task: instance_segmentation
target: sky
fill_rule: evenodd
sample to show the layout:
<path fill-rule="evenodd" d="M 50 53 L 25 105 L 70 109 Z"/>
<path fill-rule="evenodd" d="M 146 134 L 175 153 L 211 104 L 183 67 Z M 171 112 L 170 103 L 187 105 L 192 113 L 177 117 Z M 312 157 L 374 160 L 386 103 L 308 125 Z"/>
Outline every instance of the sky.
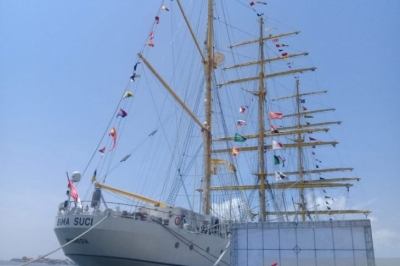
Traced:
<path fill-rule="evenodd" d="M 112 91 L 124 89 L 138 51 L 141 47 L 160 2 L 137 1 L 22 1 L 0 0 L 0 197 L 0 261 L 25 256 L 34 257 L 50 252 L 59 246 L 53 230 L 58 204 L 65 199 L 65 172 L 84 168 L 105 127 L 120 96 Z M 397 49 L 400 42 L 400 0 L 372 1 L 368 0 L 332 1 L 305 0 L 301 1 L 271 0 L 263 10 L 271 20 L 301 31 L 301 39 L 318 71 L 318 78 L 330 91 L 330 100 L 334 103 L 338 117 L 343 121 L 341 145 L 345 147 L 351 164 L 362 181 L 356 186 L 363 199 L 361 208 L 373 210 L 369 217 L 372 222 L 375 257 L 400 257 L 400 209 L 397 204 L 400 200 L 400 104 L 400 57 Z M 49 257 L 62 258 L 64 254 L 60 251 Z M 241 1 L 245 7 L 248 13 L 247 1 Z M 177 2 L 166 2 L 172 6 Z"/>

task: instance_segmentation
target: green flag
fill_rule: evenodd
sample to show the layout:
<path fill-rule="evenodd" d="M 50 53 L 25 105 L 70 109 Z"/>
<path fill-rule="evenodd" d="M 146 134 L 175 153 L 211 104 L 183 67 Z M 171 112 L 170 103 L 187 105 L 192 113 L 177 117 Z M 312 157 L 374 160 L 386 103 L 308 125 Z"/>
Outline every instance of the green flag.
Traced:
<path fill-rule="evenodd" d="M 247 139 L 239 134 L 237 133 L 235 133 L 234 140 L 234 142 L 245 142 Z"/>
<path fill-rule="evenodd" d="M 313 116 L 309 115 L 304 115 L 305 118 L 313 118 Z"/>
<path fill-rule="evenodd" d="M 282 163 L 283 168 L 284 167 L 285 159 L 280 156 L 273 155 L 274 157 L 274 164 L 277 165 L 278 165 Z"/>

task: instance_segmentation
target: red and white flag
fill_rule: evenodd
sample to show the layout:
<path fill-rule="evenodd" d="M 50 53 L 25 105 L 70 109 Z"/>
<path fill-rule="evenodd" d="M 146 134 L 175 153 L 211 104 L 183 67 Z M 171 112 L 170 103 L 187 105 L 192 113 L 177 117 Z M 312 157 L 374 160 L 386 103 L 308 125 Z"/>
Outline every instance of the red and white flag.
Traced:
<path fill-rule="evenodd" d="M 272 148 L 275 149 L 282 149 L 283 148 L 283 144 L 279 142 L 273 140 L 272 143 Z"/>
<path fill-rule="evenodd" d="M 280 113 L 270 111 L 269 114 L 270 119 L 282 119 L 283 115 L 284 114 Z"/>
<path fill-rule="evenodd" d="M 239 113 L 244 113 L 248 107 L 246 106 L 241 106 L 239 109 Z"/>
<path fill-rule="evenodd" d="M 79 196 L 74 186 L 72 181 L 70 180 L 68 176 L 67 175 L 68 182 L 68 186 L 70 190 L 70 194 L 72 198 L 75 198 L 73 199 L 77 202 L 81 201 L 79 199 Z"/>

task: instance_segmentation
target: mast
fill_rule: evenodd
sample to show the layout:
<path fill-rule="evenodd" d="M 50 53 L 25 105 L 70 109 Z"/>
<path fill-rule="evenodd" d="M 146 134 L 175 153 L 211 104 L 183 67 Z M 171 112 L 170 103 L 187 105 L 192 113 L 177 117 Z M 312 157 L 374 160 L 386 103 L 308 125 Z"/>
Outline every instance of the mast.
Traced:
<path fill-rule="evenodd" d="M 299 85 L 299 80 L 297 77 L 296 82 L 296 94 L 297 116 L 297 139 L 298 149 L 297 147 L 298 153 L 298 159 L 299 183 L 301 184 L 304 182 L 303 177 L 303 172 L 302 151 L 302 145 L 300 144 L 302 139 L 301 128 L 301 119 L 300 106 Z M 304 197 L 304 188 L 305 187 L 301 186 L 299 192 L 299 197 L 301 201 L 300 203 L 302 221 L 305 221 L 306 205 L 306 203 Z"/>
<path fill-rule="evenodd" d="M 240 148 L 240 152 L 257 152 L 257 163 L 258 169 L 252 174 L 258 177 L 259 184 L 210 187 L 209 178 L 205 179 L 202 188 L 197 190 L 207 192 L 210 196 L 210 190 L 214 191 L 235 190 L 239 191 L 250 190 L 259 191 L 259 222 L 268 221 L 270 216 L 276 216 L 280 217 L 283 213 L 287 216 L 294 215 L 296 221 L 299 214 L 304 222 L 308 216 L 310 220 L 312 215 L 352 214 L 359 213 L 370 214 L 369 210 L 336 210 L 329 207 L 325 210 L 320 210 L 317 205 L 307 206 L 306 192 L 310 190 L 321 189 L 326 193 L 322 188 L 350 188 L 354 184 L 341 181 L 359 181 L 358 177 L 326 177 L 312 178 L 323 173 L 350 171 L 354 169 L 349 167 L 335 168 L 319 168 L 316 164 L 316 169 L 309 169 L 303 165 L 307 162 L 307 156 L 303 153 L 306 149 L 329 145 L 334 147 L 340 142 L 334 141 L 323 141 L 314 139 L 307 141 L 303 138 L 304 134 L 310 134 L 314 132 L 328 132 L 331 128 L 322 126 L 334 124 L 341 124 L 341 121 L 333 121 L 317 123 L 302 121 L 302 117 L 311 118 L 310 114 L 334 111 L 334 108 L 311 110 L 303 109 L 301 105 L 303 96 L 326 93 L 326 90 L 300 93 L 299 86 L 299 79 L 296 78 L 295 88 L 296 94 L 277 98 L 272 100 L 280 100 L 291 99 L 295 100 L 295 113 L 282 115 L 283 119 L 289 118 L 295 121 L 294 125 L 281 127 L 277 132 L 273 132 L 265 129 L 264 103 L 268 92 L 264 79 L 274 78 L 317 70 L 315 67 L 298 68 L 277 72 L 265 73 L 265 64 L 297 56 L 308 55 L 307 52 L 281 56 L 273 58 L 264 58 L 264 41 L 295 34 L 299 32 L 263 37 L 263 30 L 264 18 L 260 17 L 259 22 L 260 31 L 259 38 L 254 40 L 232 45 L 228 48 L 234 48 L 250 44 L 259 44 L 259 57 L 257 61 L 241 63 L 223 68 L 223 70 L 227 70 L 259 65 L 260 69 L 258 75 L 225 81 L 216 85 L 220 87 L 251 82 L 258 82 L 258 91 L 244 90 L 258 97 L 258 133 L 242 136 L 247 139 L 257 139 L 257 145 L 251 146 L 246 145 Z M 284 172 L 282 179 L 287 176 L 297 176 L 297 181 L 282 180 L 285 182 L 276 182 L 268 183 L 267 177 L 276 177 L 276 172 L 266 167 L 265 152 L 274 149 L 273 145 L 264 143 L 266 138 L 272 138 L 279 136 L 286 137 L 290 142 L 284 144 L 285 149 L 297 149 L 297 168 L 295 159 L 293 166 L 297 169 L 290 169 Z M 294 190 L 299 198 L 295 203 L 292 197 L 293 203 L 298 206 L 292 211 L 286 208 L 286 203 L 290 196 L 281 191 L 282 199 L 273 199 L 273 206 L 267 208 L 266 199 L 266 190 L 270 190 L 273 197 L 276 190 Z M 231 147 L 214 149 L 210 151 L 212 155 L 232 152 Z M 207 67 L 207 87 L 211 92 L 211 77 L 212 69 L 209 63 Z M 208 62 L 212 60 L 211 53 L 211 39 L 210 32 L 208 32 L 207 46 L 208 52 Z M 232 135 L 213 139 L 212 142 L 236 140 Z M 210 98 L 206 95 L 206 102 Z M 208 129 L 210 124 L 205 124 Z M 280 208 L 284 205 L 284 211 Z M 208 21 L 211 26 L 212 21 Z M 202 136 L 212 136 L 210 134 Z M 330 197 L 325 195 L 325 199 Z"/>
<path fill-rule="evenodd" d="M 212 82 L 213 60 L 213 53 L 212 49 L 213 43 L 213 0 L 208 0 L 208 14 L 207 37 L 207 59 L 205 63 L 206 81 L 206 87 L 204 104 L 205 110 L 205 119 L 204 126 L 209 130 L 202 130 L 202 134 L 204 143 L 204 162 L 203 160 L 204 168 L 203 180 L 202 189 L 203 187 L 202 196 L 202 213 L 206 215 L 210 215 L 211 203 L 210 205 L 211 169 L 211 125 L 212 121 L 211 116 L 212 110 L 211 106 L 212 102 Z"/>
<path fill-rule="evenodd" d="M 259 126 L 258 143 L 258 163 L 260 186 L 260 198 L 259 196 L 260 204 L 260 221 L 263 222 L 266 220 L 266 209 L 265 186 L 265 169 L 264 146 L 264 119 L 263 112 L 264 100 L 266 96 L 266 90 L 264 86 L 264 54 L 263 27 L 263 17 L 261 16 L 259 21 L 260 25 L 260 36 L 259 40 L 260 58 L 259 64 L 260 66 L 259 81 L 258 104 L 258 122 Z"/>

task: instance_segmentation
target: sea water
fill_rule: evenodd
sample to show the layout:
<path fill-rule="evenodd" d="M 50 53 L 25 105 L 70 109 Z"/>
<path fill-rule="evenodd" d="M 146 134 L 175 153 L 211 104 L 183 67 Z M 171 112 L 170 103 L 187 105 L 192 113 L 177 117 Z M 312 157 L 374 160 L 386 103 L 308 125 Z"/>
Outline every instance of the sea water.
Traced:
<path fill-rule="evenodd" d="M 25 264 L 22 262 L 7 261 L 0 261 L 0 266 L 17 266 Z M 52 264 L 42 263 L 32 263 L 27 265 L 32 266 L 45 266 L 50 265 Z M 67 265 L 55 264 L 58 266 L 70 266 L 72 265 Z"/>

